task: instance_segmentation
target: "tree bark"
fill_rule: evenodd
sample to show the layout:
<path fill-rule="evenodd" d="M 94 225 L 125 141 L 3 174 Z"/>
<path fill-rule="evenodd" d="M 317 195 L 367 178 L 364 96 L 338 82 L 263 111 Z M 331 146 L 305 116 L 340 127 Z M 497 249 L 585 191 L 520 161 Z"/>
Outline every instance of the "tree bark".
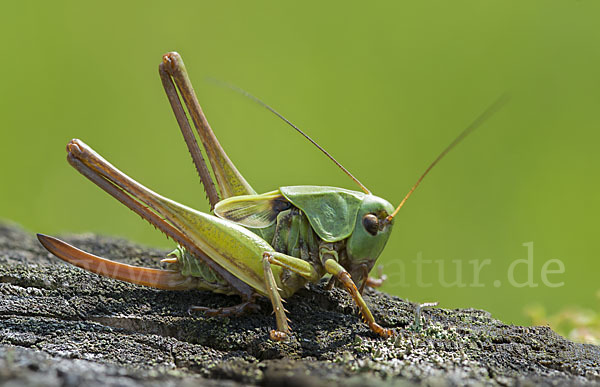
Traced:
<path fill-rule="evenodd" d="M 353 303 L 345 292 L 337 289 L 326 291 L 323 283 L 300 291 L 286 301 L 294 337 L 287 342 L 269 341 L 269 330 L 275 326 L 268 300 L 259 301 L 262 310 L 241 317 L 225 318 L 187 315 L 189 305 L 216 307 L 235 305 L 239 298 L 198 291 L 162 291 L 104 278 L 64 264 L 41 247 L 33 235 L 11 225 L 0 226 L 0 379 L 27 385 L 110 385 L 143 386 L 176 384 L 191 385 L 282 385 L 409 385 L 422 383 L 440 385 L 505 385 L 536 384 L 565 385 L 600 384 L 600 347 L 570 342 L 547 327 L 523 327 L 504 324 L 485 311 L 470 309 L 429 309 L 423 312 L 426 323 L 420 331 L 412 328 L 416 304 L 373 290 L 366 291 L 365 298 L 378 322 L 399 332 L 399 336 L 386 340 L 374 335 L 361 320 Z M 140 246 L 124 240 L 84 234 L 62 237 L 82 249 L 97 255 L 138 265 L 159 267 L 158 261 L 168 252 Z"/>

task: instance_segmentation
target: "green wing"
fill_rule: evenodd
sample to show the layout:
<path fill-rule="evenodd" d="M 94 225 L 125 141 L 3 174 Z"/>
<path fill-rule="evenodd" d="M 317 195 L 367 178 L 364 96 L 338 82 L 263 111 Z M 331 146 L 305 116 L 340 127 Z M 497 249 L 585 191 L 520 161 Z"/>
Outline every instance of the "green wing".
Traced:
<path fill-rule="evenodd" d="M 287 187 L 281 187 L 279 191 L 287 199 L 306 214 L 313 229 L 321 239 L 327 242 L 334 242 L 342 240 L 350 236 L 354 230 L 357 214 L 362 201 L 365 195 L 364 193 L 332 187 L 312 186 L 291 186 Z"/>
<path fill-rule="evenodd" d="M 291 204 L 278 190 L 259 195 L 248 195 L 234 196 L 221 201 L 217 203 L 214 209 L 214 214 L 221 218 L 229 220 L 246 227 L 259 229 L 268 227 L 276 221 L 277 216 L 280 212 L 291 208 Z"/>

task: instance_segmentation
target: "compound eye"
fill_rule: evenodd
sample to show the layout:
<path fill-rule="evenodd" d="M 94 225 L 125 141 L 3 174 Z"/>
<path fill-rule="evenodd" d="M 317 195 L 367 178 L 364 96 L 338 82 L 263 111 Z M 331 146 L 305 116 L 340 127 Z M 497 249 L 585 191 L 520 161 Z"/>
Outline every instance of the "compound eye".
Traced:
<path fill-rule="evenodd" d="M 379 228 L 379 221 L 376 215 L 372 214 L 366 214 L 363 218 L 362 222 L 364 227 L 370 234 L 375 236 L 378 232 Z"/>

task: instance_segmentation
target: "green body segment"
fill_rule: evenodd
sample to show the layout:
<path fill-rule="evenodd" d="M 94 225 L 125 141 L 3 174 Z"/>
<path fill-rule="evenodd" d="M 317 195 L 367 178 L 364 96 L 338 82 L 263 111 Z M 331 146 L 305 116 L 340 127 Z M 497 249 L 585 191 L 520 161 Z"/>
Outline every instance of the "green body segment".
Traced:
<path fill-rule="evenodd" d="M 372 262 L 371 266 L 379 256 L 383 250 L 389 237 L 392 228 L 393 222 L 388 224 L 375 235 L 370 234 L 361 224 L 363 217 L 367 214 L 374 214 L 380 219 L 384 219 L 394 211 L 394 207 L 387 201 L 379 197 L 372 195 L 365 195 L 360 208 L 355 219 L 355 226 L 352 234 L 347 241 L 347 251 L 349 256 L 356 264 L 368 261 Z"/>
<path fill-rule="evenodd" d="M 215 217 L 195 210 L 163 197 L 154 198 L 167 210 L 166 214 L 169 221 L 177 225 L 196 246 L 222 267 L 249 285 L 262 295 L 267 295 L 266 291 L 262 261 L 263 252 L 275 251 L 269 244 L 257 235 L 249 230 L 232 222 Z M 281 268 L 274 267 L 273 270 L 276 280 L 280 277 Z M 202 276 L 202 273 L 193 273 L 192 275 Z"/>
<path fill-rule="evenodd" d="M 281 187 L 279 190 L 285 198 L 306 214 L 313 229 L 321 239 L 327 242 L 337 242 L 350 236 L 354 228 L 356 217 L 362 201 L 365 196 L 364 193 L 332 187 L 310 186 L 290 186 L 288 187 Z"/>

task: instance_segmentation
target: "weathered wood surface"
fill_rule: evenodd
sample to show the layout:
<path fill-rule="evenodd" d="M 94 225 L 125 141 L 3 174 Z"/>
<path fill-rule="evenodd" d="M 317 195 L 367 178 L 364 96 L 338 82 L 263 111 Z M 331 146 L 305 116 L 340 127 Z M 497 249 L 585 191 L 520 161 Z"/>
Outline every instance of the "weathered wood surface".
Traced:
<path fill-rule="evenodd" d="M 239 318 L 216 318 L 187 315 L 187 307 L 192 304 L 215 307 L 235 304 L 239 299 L 197 291 L 177 292 L 161 291 L 107 279 L 64 264 L 44 250 L 33 236 L 13 226 L 0 225 L 0 382 L 30 385 L 198 385 L 341 385 L 410 385 L 417 383 L 440 385 L 505 385 L 540 384 L 565 385 L 600 384 L 600 347 L 573 343 L 559 336 L 546 327 L 524 327 L 508 325 L 494 319 L 485 311 L 436 309 L 426 311 L 427 327 L 419 332 L 410 330 L 416 305 L 380 292 L 368 291 L 366 299 L 382 326 L 395 328 L 401 333 L 397 338 L 386 340 L 377 337 L 362 323 L 351 300 L 340 290 L 325 292 L 320 285 L 299 292 L 286 303 L 295 335 L 289 342 L 277 343 L 269 340 L 268 332 L 275 324 L 267 301 L 261 303 L 262 311 Z M 140 246 L 123 240 L 86 234 L 64 238 L 82 249 L 110 258 L 156 267 L 166 252 Z"/>

